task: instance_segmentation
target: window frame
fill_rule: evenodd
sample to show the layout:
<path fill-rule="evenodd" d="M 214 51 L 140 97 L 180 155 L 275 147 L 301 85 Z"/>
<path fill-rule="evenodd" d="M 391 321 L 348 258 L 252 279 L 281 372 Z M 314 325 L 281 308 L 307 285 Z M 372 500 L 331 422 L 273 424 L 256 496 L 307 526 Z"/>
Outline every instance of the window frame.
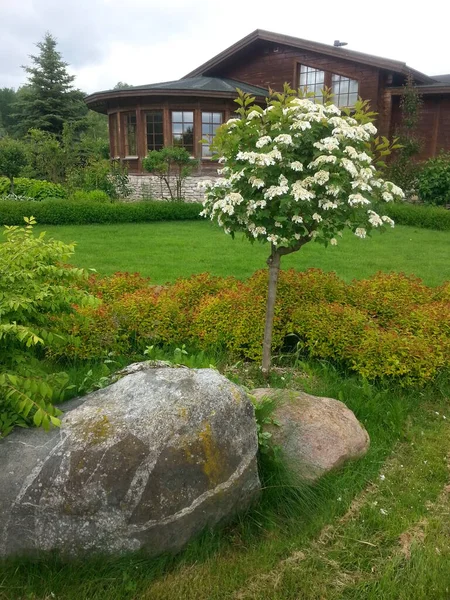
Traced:
<path fill-rule="evenodd" d="M 116 112 L 108 113 L 108 125 L 110 133 L 110 154 L 111 158 L 115 160 L 120 158 L 120 141 L 119 130 L 120 132 L 119 123 L 120 113 Z"/>
<path fill-rule="evenodd" d="M 333 103 L 336 99 L 338 101 L 334 103 L 340 108 L 348 108 L 353 109 L 359 97 L 359 81 L 355 79 L 333 72 L 331 75 L 331 90 L 333 94 Z M 356 101 L 352 104 L 346 104 L 340 105 L 339 100 L 340 97 L 347 97 L 348 100 L 350 100 L 350 96 L 354 96 L 356 93 Z M 348 80 L 348 91 L 343 93 L 341 92 L 341 88 L 342 80 Z M 338 78 L 339 91 L 336 95 L 333 91 L 334 82 L 334 78 Z M 356 82 L 357 86 L 357 91 L 355 92 L 350 91 L 351 82 Z"/>
<path fill-rule="evenodd" d="M 331 89 L 332 91 L 332 81 L 333 75 L 340 77 L 345 78 L 351 81 L 355 81 L 358 87 L 357 92 L 357 99 L 361 98 L 360 97 L 360 89 L 361 83 L 360 79 L 351 77 L 338 70 L 336 72 L 335 70 L 331 71 L 302 61 L 295 61 L 295 75 L 294 80 L 296 83 L 296 88 L 304 89 L 305 86 L 300 86 L 300 76 L 301 68 L 304 67 L 324 72 L 324 88 Z M 346 105 L 339 108 L 354 108 L 354 105 Z"/>
<path fill-rule="evenodd" d="M 302 72 L 302 68 L 308 69 L 304 71 L 308 76 L 308 70 L 313 71 L 315 71 L 319 73 L 323 73 L 323 84 L 319 91 L 319 94 L 316 93 L 316 86 L 319 85 L 316 80 L 317 76 L 316 74 L 314 85 L 314 96 L 309 97 L 313 100 L 320 99 L 321 103 L 323 103 L 323 96 L 324 95 L 320 94 L 321 90 L 327 87 L 327 77 L 328 73 L 323 69 L 313 67 L 304 63 L 297 63 L 297 72 L 298 88 L 304 89 L 308 87 L 307 85 L 303 85 L 300 83 Z"/>
<path fill-rule="evenodd" d="M 139 141 L 138 134 L 138 125 L 137 110 L 129 110 L 121 112 L 121 116 L 123 128 L 123 139 L 124 159 L 137 159 L 139 158 L 138 154 L 139 150 L 138 145 Z M 129 146 L 128 117 L 130 116 L 134 116 L 135 121 L 134 125 L 135 125 L 134 137 L 135 153 L 131 154 L 129 151 Z"/>
<path fill-rule="evenodd" d="M 145 147 L 146 155 L 150 152 L 154 150 L 160 150 L 165 147 L 164 122 L 164 112 L 163 108 L 154 108 L 142 110 L 145 130 Z M 155 140 L 156 136 L 161 136 L 162 140 L 162 144 L 160 148 L 152 147 L 150 150 L 148 142 L 149 140 L 148 125 L 148 121 L 147 116 L 154 113 L 160 113 L 161 117 L 161 132 L 162 133 L 158 134 L 153 131 L 152 135 L 153 141 L 153 146 L 155 146 Z M 154 120 L 153 123 L 154 126 Z"/>
<path fill-rule="evenodd" d="M 185 109 L 183 108 L 178 109 L 176 108 L 170 108 L 169 114 L 170 134 L 170 139 L 172 147 L 180 147 L 184 148 L 189 151 L 192 157 L 196 156 L 195 155 L 196 142 L 195 138 L 196 116 L 196 112 L 194 108 Z M 183 129 L 185 124 L 184 117 L 183 117 L 181 122 L 179 121 L 174 121 L 173 117 L 174 113 L 192 113 L 192 142 L 188 147 L 184 142 L 185 132 L 182 130 L 181 134 L 175 133 L 174 130 L 174 124 L 181 124 Z M 175 135 L 183 135 L 183 144 L 175 144 Z"/>
<path fill-rule="evenodd" d="M 211 145 L 216 135 L 216 132 L 205 134 L 203 132 L 203 125 L 211 125 L 213 128 L 215 124 L 219 127 L 224 124 L 225 120 L 225 115 L 223 110 L 206 109 L 206 110 L 202 108 L 200 111 L 200 125 L 201 129 L 200 148 L 200 157 L 202 161 L 212 161 L 212 151 L 210 156 L 203 156 L 203 149 L 207 147 L 210 150 Z M 203 121 L 203 114 L 208 114 L 212 115 L 217 114 L 220 115 L 220 123 L 214 123 L 214 117 L 212 116 L 212 120 L 205 123 Z M 209 143 L 205 143 L 204 140 L 210 138 Z"/>

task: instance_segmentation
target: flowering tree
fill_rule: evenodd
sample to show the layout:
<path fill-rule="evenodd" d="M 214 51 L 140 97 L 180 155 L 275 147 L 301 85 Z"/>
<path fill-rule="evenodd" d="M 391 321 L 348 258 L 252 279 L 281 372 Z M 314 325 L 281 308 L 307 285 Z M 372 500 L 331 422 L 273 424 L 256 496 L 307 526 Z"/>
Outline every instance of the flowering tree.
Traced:
<path fill-rule="evenodd" d="M 325 244 L 335 245 L 344 228 L 350 228 L 357 237 L 364 238 L 374 228 L 393 227 L 394 223 L 389 217 L 379 214 L 378 204 L 404 197 L 402 190 L 393 184 L 380 178 L 375 167 L 374 149 L 378 146 L 379 154 L 384 155 L 390 151 L 389 141 L 375 138 L 377 131 L 372 122 L 374 113 L 369 113 L 367 103 L 359 101 L 351 117 L 329 102 L 320 104 L 299 96 L 286 86 L 283 94 L 272 94 L 265 109 L 254 104 L 254 99 L 241 92 L 237 101 L 240 106 L 237 112 L 241 117 L 228 120 L 216 137 L 216 148 L 224 165 L 220 172 L 225 177 L 214 183 L 207 183 L 202 215 L 216 222 L 229 234 L 242 231 L 250 241 L 270 242 L 271 252 L 267 262 L 269 267 L 269 280 L 262 368 L 265 373 L 270 367 L 272 332 L 277 283 L 281 257 L 297 251 L 311 240 Z"/>

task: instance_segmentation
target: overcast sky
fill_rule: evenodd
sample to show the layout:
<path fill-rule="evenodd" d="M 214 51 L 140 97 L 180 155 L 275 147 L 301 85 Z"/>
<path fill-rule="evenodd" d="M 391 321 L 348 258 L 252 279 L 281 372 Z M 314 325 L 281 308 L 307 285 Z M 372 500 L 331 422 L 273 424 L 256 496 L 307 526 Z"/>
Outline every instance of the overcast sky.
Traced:
<path fill-rule="evenodd" d="M 330 44 L 336 39 L 348 42 L 348 48 L 406 62 L 410 66 L 429 75 L 450 73 L 449 29 L 450 5 L 449 1 L 379 0 L 375 3 L 334 0 L 273 0 L 269 3 L 264 0 L 183 0 L 0 0 L 0 87 L 18 87 L 26 82 L 26 76 L 20 65 L 30 65 L 29 55 L 37 52 L 35 45 L 48 30 L 58 41 L 58 49 L 76 77 L 75 85 L 87 93 L 111 88 L 119 81 L 140 85 L 177 79 L 257 28 Z"/>

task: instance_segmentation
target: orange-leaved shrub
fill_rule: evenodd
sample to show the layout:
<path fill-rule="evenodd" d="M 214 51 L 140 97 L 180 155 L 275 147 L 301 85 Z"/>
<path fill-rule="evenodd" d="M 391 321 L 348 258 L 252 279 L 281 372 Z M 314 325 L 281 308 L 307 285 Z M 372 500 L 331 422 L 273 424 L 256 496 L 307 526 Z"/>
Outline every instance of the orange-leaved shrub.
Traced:
<path fill-rule="evenodd" d="M 428 287 L 415 277 L 392 273 L 379 273 L 367 279 L 346 284 L 333 273 L 325 273 L 316 269 L 299 272 L 290 270 L 280 272 L 274 323 L 273 352 L 294 348 L 303 356 L 330 360 L 371 380 L 382 379 L 397 380 L 406 385 L 425 383 L 450 366 L 450 283 L 434 288 Z M 222 278 L 203 273 L 165 286 L 152 286 L 148 279 L 124 273 L 105 278 L 91 277 L 88 289 L 102 300 L 101 307 L 85 307 L 61 318 L 55 326 L 64 332 L 70 342 L 58 348 L 59 356 L 74 356 L 78 358 L 103 358 L 107 353 L 128 354 L 142 351 L 148 344 L 186 344 L 190 347 L 205 350 L 220 348 L 234 358 L 261 360 L 267 289 L 267 271 L 261 269 L 244 283 L 232 277 Z"/>
<path fill-rule="evenodd" d="M 232 288 L 222 291 L 218 294 L 205 299 L 200 305 L 194 319 L 192 333 L 194 337 L 193 341 L 198 341 L 200 349 L 207 349 L 212 347 L 225 349 L 233 357 L 243 357 L 252 360 L 261 360 L 264 330 L 266 301 L 265 296 L 257 293 L 248 283 L 239 283 Z M 276 306 L 274 320 L 273 350 L 280 347 L 283 341 L 284 335 L 280 308 Z"/>

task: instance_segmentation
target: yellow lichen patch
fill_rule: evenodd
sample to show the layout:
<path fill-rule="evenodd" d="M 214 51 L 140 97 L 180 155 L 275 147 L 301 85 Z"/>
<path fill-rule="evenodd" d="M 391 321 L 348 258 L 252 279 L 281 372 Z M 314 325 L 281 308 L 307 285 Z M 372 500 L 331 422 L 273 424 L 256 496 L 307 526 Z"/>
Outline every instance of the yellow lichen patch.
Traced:
<path fill-rule="evenodd" d="M 187 419 L 188 415 L 188 411 L 186 407 L 183 406 L 178 408 L 178 415 L 183 419 Z"/>
<path fill-rule="evenodd" d="M 231 391 L 232 396 L 236 403 L 240 404 L 242 400 L 242 396 L 241 392 L 238 389 L 233 387 Z"/>
<path fill-rule="evenodd" d="M 85 441 L 92 445 L 98 444 L 102 442 L 110 436 L 112 426 L 107 416 L 104 414 L 87 423 L 83 428 L 83 437 Z"/>
<path fill-rule="evenodd" d="M 198 435 L 201 442 L 204 458 L 203 471 L 207 476 L 212 485 L 216 485 L 221 481 L 221 477 L 223 473 L 223 459 L 214 439 L 212 432 L 210 423 L 204 422 L 203 428 Z"/>

